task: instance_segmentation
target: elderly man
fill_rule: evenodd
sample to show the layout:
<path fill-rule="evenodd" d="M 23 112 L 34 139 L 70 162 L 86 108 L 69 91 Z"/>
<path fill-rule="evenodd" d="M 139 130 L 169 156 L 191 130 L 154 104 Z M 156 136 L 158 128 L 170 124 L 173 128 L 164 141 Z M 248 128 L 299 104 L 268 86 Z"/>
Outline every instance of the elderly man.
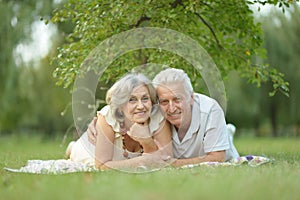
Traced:
<path fill-rule="evenodd" d="M 157 74 L 153 80 L 153 83 L 156 88 L 160 106 L 165 115 L 165 118 L 169 121 L 172 126 L 172 132 L 173 154 L 176 159 L 172 159 L 172 165 L 177 167 L 189 164 L 195 164 L 203 162 L 208 162 L 212 161 L 223 162 L 239 156 L 237 151 L 232 142 L 232 136 L 228 132 L 223 110 L 215 100 L 207 96 L 194 92 L 189 77 L 182 69 L 168 68 Z M 88 130 L 90 139 L 96 134 L 94 126 L 94 123 L 91 123 Z"/>
<path fill-rule="evenodd" d="M 180 69 L 169 68 L 160 72 L 154 79 L 153 82 L 156 88 L 161 109 L 164 111 L 166 119 L 172 124 L 172 136 L 174 157 L 178 159 L 172 164 L 175 166 L 180 166 L 188 164 L 194 164 L 202 162 L 215 161 L 222 162 L 239 156 L 239 155 L 227 131 L 227 128 L 223 111 L 217 102 L 213 99 L 202 94 L 194 93 L 190 80 L 186 73 Z"/>

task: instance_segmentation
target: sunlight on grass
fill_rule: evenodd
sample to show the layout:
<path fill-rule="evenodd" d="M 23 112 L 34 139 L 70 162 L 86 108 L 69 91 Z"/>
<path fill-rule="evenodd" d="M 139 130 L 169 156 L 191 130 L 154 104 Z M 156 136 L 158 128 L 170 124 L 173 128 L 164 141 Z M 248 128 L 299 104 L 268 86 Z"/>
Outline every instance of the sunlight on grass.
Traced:
<path fill-rule="evenodd" d="M 242 155 L 263 155 L 275 159 L 274 164 L 267 164 L 257 167 L 252 167 L 245 165 L 234 167 L 197 167 L 189 169 L 174 169 L 166 168 L 156 172 L 141 174 L 129 174 L 116 171 L 112 171 L 92 173 L 80 173 L 57 175 L 42 175 L 11 173 L 3 170 L 3 167 L 13 167 L 18 168 L 25 164 L 28 159 L 59 159 L 63 157 L 64 152 L 66 145 L 61 146 L 61 140 L 45 140 L 38 136 L 25 136 L 19 137 L 16 136 L 12 137 L 0 137 L 1 183 L 0 190 L 2 199 L 29 199 L 129 199 L 133 200 L 144 199 L 146 200 L 175 199 L 298 199 L 300 195 L 300 184 L 298 178 L 300 174 L 300 138 L 237 138 L 235 144 Z"/>

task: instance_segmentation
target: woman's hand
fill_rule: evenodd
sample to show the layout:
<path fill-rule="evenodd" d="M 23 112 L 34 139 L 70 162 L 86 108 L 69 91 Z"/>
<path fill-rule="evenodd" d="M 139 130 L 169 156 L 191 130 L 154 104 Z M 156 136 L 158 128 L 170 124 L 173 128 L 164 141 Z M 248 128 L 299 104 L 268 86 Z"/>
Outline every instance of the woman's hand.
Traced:
<path fill-rule="evenodd" d="M 127 133 L 132 139 L 140 143 L 143 147 L 145 153 L 150 153 L 154 151 L 158 150 L 158 148 L 151 135 L 150 132 L 148 124 L 144 124 L 134 123 L 131 127 L 129 131 Z"/>
<path fill-rule="evenodd" d="M 131 127 L 127 133 L 130 137 L 136 141 L 141 143 L 142 142 L 147 139 L 152 138 L 150 134 L 150 132 L 148 124 L 144 124 L 134 123 Z"/>

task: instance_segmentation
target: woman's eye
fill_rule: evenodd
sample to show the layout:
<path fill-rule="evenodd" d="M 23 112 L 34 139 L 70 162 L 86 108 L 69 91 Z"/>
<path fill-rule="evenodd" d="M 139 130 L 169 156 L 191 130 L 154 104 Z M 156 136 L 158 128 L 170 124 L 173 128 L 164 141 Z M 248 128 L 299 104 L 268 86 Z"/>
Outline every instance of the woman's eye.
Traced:
<path fill-rule="evenodd" d="M 132 96 L 129 100 L 130 103 L 133 103 L 137 101 L 137 99 L 133 97 Z"/>
<path fill-rule="evenodd" d="M 143 96 L 142 101 L 145 102 L 149 101 L 149 97 L 144 97 Z"/>

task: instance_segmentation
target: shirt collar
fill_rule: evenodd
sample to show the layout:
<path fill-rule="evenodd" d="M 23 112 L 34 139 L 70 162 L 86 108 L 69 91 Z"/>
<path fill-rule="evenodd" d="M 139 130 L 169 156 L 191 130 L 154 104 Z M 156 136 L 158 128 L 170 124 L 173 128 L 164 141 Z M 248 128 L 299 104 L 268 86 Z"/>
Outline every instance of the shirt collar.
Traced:
<path fill-rule="evenodd" d="M 195 95 L 194 97 L 194 101 L 192 109 L 192 118 L 191 123 L 186 135 L 185 136 L 183 140 L 188 139 L 192 136 L 192 134 L 198 131 L 200 127 L 201 124 L 200 123 L 201 120 L 199 119 L 201 118 L 200 113 L 200 105 L 198 101 L 198 98 L 197 100 Z"/>

